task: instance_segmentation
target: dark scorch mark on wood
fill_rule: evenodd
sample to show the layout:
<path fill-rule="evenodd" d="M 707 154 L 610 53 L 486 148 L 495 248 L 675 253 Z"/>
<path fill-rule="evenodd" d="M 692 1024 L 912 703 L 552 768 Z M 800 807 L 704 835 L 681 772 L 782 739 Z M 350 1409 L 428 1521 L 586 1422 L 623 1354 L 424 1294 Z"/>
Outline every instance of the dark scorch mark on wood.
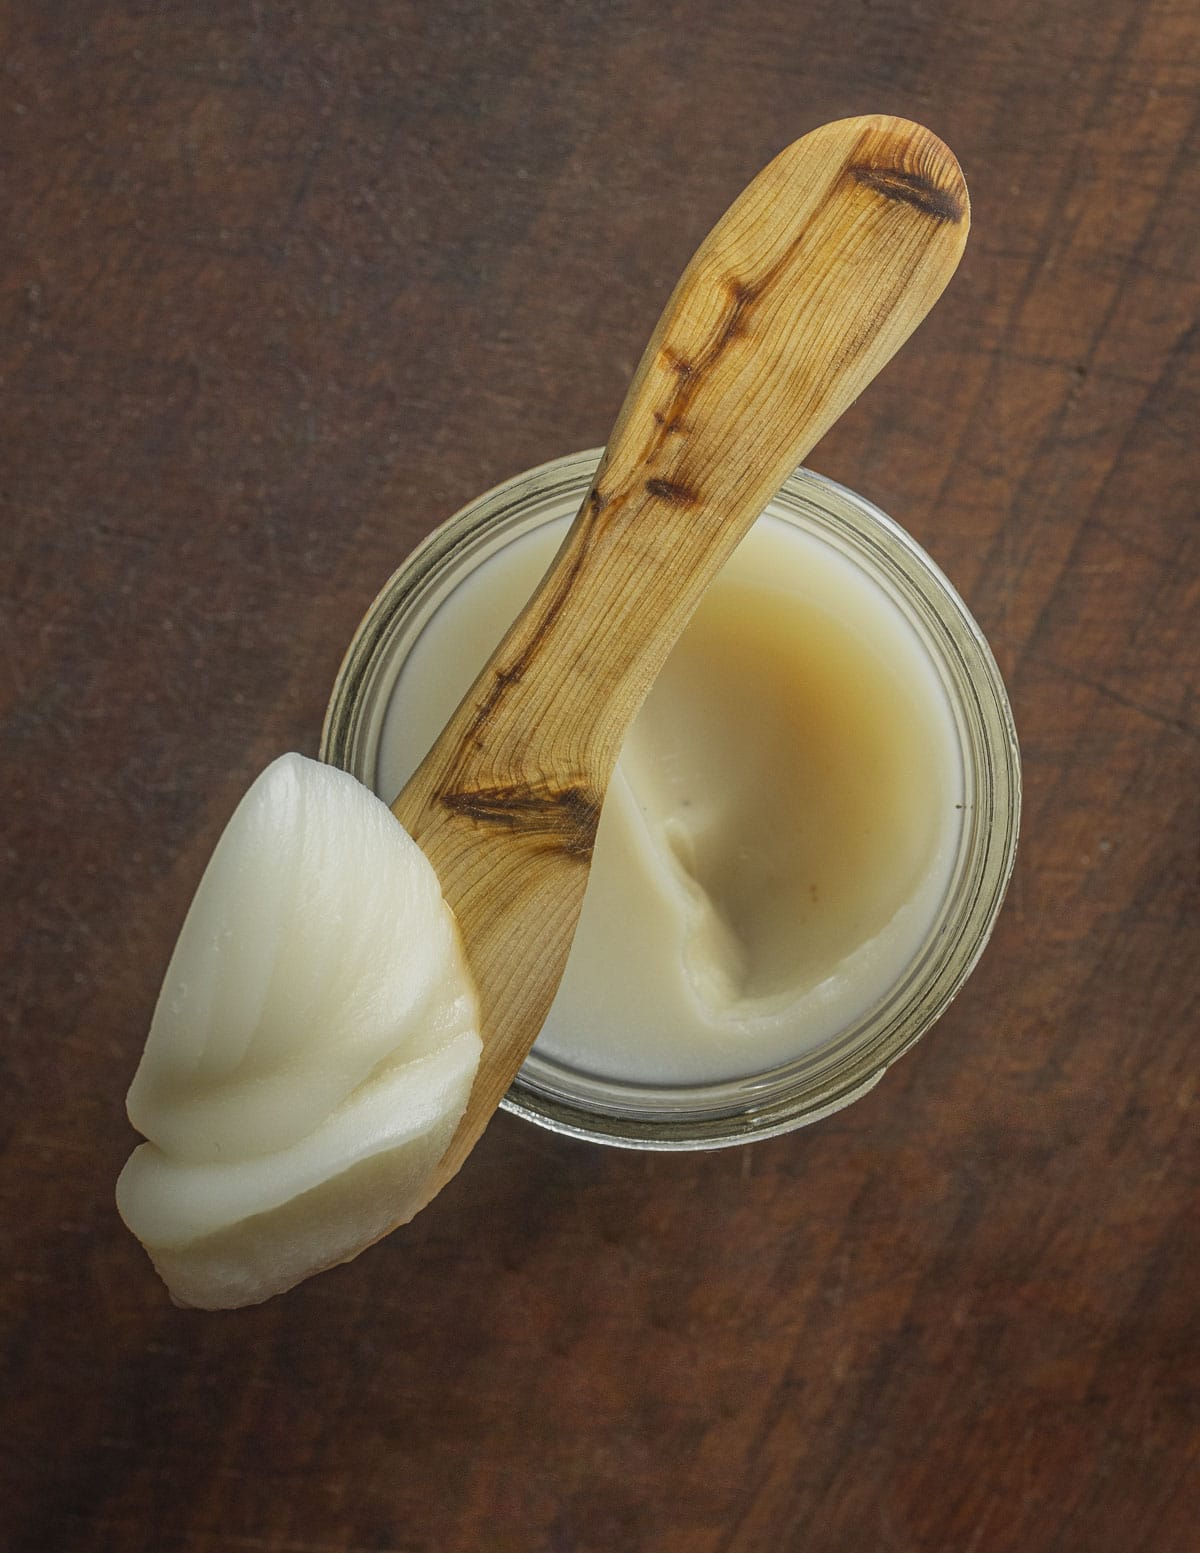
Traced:
<path fill-rule="evenodd" d="M 849 170 L 851 176 L 860 183 L 891 199 L 906 203 L 939 221 L 960 222 L 964 213 L 962 202 L 955 192 L 941 187 L 922 174 L 892 167 L 867 164 L 854 164 Z"/>
<path fill-rule="evenodd" d="M 573 786 L 558 790 L 507 786 L 477 790 L 445 792 L 439 800 L 448 809 L 483 824 L 499 826 L 511 831 L 544 837 L 567 855 L 587 860 L 591 857 L 601 806 L 601 797 L 585 787 Z"/>
<path fill-rule="evenodd" d="M 684 484 L 664 478 L 655 477 L 645 481 L 645 489 L 652 495 L 677 506 L 693 506 L 700 500 L 696 492 Z"/>
<path fill-rule="evenodd" d="M 731 305 L 725 317 L 713 354 L 715 359 L 728 343 L 744 334 L 746 329 L 746 314 L 761 292 L 762 286 L 754 286 L 735 278 L 728 282 L 727 288 L 731 301 Z"/>
<path fill-rule="evenodd" d="M 665 406 L 652 412 L 656 430 L 641 462 L 652 467 L 663 453 L 668 436 L 687 436 L 686 415 L 702 384 L 726 350 L 747 332 L 748 315 L 764 289 L 764 283 L 751 284 L 731 275 L 724 285 L 730 300 L 714 335 L 696 359 L 684 358 L 671 344 L 662 347 L 660 359 L 678 378 Z M 658 476 L 646 480 L 645 489 L 650 494 L 680 507 L 695 506 L 701 498 L 694 488 L 682 480 Z"/>
<path fill-rule="evenodd" d="M 509 665 L 492 669 L 492 685 L 478 704 L 469 732 L 472 743 L 477 750 L 483 748 L 482 732 L 492 719 L 510 688 L 522 681 L 526 669 L 537 655 L 561 612 L 586 555 L 586 545 L 580 545 L 572 563 L 564 576 L 558 580 L 558 585 L 535 629 L 534 633 L 517 658 Z M 595 523 L 608 506 L 610 498 L 594 485 L 589 492 L 579 519 L 589 525 Z"/>

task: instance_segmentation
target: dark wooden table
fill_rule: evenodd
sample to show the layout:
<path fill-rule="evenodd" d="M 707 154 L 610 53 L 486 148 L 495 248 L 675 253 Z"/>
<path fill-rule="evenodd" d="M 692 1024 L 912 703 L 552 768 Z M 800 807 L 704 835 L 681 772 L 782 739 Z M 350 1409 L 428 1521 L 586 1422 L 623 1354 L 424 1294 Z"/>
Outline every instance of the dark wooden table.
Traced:
<path fill-rule="evenodd" d="M 169 5 L 34 0 L 9 8 L 3 46 L 0 468 L 3 1063 L 1 1544 L 28 1553 L 467 1553 L 987 1550 L 1190 1553 L 1200 1544 L 1197 1193 L 1200 347 L 1200 14 L 1192 0 L 828 0 L 646 5 L 643 0 Z M 923 118 L 958 150 L 974 192 L 975 229 L 961 273 L 929 322 L 812 460 L 904 521 L 949 572 L 987 629 L 1013 694 L 1028 784 L 1023 846 L 1008 906 L 981 968 L 945 1019 L 869 1098 L 824 1125 L 743 1151 L 672 1158 L 586 1148 L 501 1117 L 437 1208 L 359 1261 L 264 1307 L 225 1317 L 175 1311 L 112 1209 L 112 1182 L 133 1140 L 121 1106 L 183 908 L 218 831 L 251 775 L 282 748 L 314 752 L 331 678 L 360 613 L 411 544 L 478 490 L 534 462 L 603 440 L 645 336 L 694 243 L 773 151 L 823 120 L 877 108 Z"/>

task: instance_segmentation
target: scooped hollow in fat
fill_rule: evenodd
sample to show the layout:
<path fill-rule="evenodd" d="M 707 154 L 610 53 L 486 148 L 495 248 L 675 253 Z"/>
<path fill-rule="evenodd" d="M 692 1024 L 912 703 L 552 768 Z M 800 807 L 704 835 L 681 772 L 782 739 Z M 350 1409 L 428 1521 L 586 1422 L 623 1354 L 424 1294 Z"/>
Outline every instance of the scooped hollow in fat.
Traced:
<path fill-rule="evenodd" d="M 466 1105 L 480 1050 L 478 1007 L 455 923 L 428 860 L 380 800 L 348 774 L 293 754 L 275 761 L 252 785 L 224 831 L 202 880 L 172 956 L 128 1103 L 130 1118 L 148 1140 L 132 1154 L 117 1184 L 118 1208 L 180 1303 L 218 1308 L 257 1302 L 349 1257 L 415 1214 Z"/>

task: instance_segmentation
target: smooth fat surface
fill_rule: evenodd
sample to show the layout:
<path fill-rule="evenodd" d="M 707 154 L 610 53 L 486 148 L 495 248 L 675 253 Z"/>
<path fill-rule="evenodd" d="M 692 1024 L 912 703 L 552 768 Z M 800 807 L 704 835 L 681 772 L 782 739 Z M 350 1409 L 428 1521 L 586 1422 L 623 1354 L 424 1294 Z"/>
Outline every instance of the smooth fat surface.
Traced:
<path fill-rule="evenodd" d="M 347 774 L 294 754 L 275 761 L 250 788 L 220 839 L 192 904 L 167 972 L 128 1105 L 131 1120 L 148 1141 L 134 1152 L 117 1185 L 118 1207 L 180 1301 L 220 1307 L 257 1301 L 357 1252 L 415 1212 L 466 1104 L 480 1051 L 476 1000 L 454 922 L 431 865 L 380 800 Z"/>

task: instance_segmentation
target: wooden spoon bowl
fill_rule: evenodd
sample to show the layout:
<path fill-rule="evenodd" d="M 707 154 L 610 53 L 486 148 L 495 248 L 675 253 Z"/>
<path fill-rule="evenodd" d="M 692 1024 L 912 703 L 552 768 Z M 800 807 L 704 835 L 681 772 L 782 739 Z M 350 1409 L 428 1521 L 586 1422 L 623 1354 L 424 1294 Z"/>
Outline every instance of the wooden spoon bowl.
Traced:
<path fill-rule="evenodd" d="M 563 972 L 582 902 L 600 810 L 625 732 L 706 588 L 782 482 L 910 335 L 948 283 L 962 253 L 969 225 L 968 193 L 956 159 L 932 132 L 905 120 L 873 115 L 829 124 L 794 142 L 761 172 L 704 240 L 667 303 L 626 396 L 592 487 L 545 577 L 392 808 L 432 861 L 460 927 L 481 1000 L 484 1048 L 468 1107 L 428 1194 L 431 1198 L 458 1170 L 515 1076 L 544 1022 Z"/>

